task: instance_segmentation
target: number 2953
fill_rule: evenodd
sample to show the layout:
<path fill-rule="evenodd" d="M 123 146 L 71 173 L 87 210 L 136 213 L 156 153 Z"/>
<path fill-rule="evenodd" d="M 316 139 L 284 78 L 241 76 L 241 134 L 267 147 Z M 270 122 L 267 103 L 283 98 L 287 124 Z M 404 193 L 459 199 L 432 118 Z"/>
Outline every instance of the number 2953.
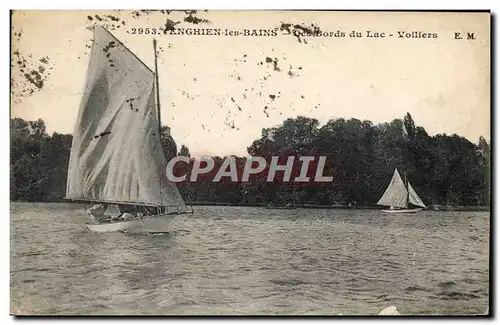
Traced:
<path fill-rule="evenodd" d="M 152 35 L 156 35 L 161 33 L 159 29 L 155 28 L 151 28 L 147 27 L 148 28 L 131 28 L 130 33 L 133 34 L 139 34 Z"/>

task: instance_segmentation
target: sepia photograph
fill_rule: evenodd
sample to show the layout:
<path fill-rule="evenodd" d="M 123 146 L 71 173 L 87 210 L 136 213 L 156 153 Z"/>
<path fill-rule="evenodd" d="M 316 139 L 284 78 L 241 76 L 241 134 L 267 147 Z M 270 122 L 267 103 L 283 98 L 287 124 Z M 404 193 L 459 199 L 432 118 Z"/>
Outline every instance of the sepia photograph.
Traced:
<path fill-rule="evenodd" d="M 11 10 L 10 15 L 10 315 L 15 316 L 179 316 L 437 316 L 491 316 L 491 100 L 491 13 L 487 11 L 446 11 L 154 10 Z"/>

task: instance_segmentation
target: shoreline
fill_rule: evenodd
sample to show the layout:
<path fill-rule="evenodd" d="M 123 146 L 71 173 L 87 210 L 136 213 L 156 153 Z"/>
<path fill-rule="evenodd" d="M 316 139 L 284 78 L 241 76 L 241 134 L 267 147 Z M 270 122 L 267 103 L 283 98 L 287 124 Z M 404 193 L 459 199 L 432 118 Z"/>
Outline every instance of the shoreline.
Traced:
<path fill-rule="evenodd" d="M 305 209 L 332 209 L 330 210 L 339 209 L 362 210 L 380 210 L 383 208 L 379 206 L 363 206 L 333 205 L 307 204 L 298 204 L 292 207 L 287 207 L 286 205 L 280 204 L 269 206 L 267 204 L 253 203 L 227 202 L 218 202 L 199 201 L 195 202 L 186 202 L 186 206 L 215 206 L 238 207 L 250 207 L 263 208 L 271 210 L 282 210 Z M 482 212 L 490 212 L 491 208 L 488 206 L 463 206 L 441 205 L 432 205 L 422 211 L 459 211 Z M 33 202 L 29 201 L 10 201 L 10 203 L 60 203 L 83 204 L 75 202 L 61 200 L 59 201 L 37 201 Z"/>
<path fill-rule="evenodd" d="M 287 207 L 286 205 L 280 204 L 269 206 L 261 204 L 242 203 L 222 202 L 192 202 L 188 203 L 186 202 L 187 205 L 198 206 L 231 206 L 254 207 L 258 207 L 270 209 L 298 209 L 296 208 L 305 209 L 342 209 L 365 210 L 381 210 L 382 207 L 378 206 L 354 206 L 335 204 L 337 205 L 304 204 L 298 204 L 293 207 Z M 422 211 L 468 211 L 489 212 L 491 207 L 485 206 L 470 206 L 432 205 Z"/>

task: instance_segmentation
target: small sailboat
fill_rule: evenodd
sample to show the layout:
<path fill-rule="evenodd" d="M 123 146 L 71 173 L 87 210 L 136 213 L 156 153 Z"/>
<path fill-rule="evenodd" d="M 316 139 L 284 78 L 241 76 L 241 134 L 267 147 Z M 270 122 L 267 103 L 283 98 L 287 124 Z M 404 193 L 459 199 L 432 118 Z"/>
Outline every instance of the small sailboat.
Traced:
<path fill-rule="evenodd" d="M 383 195 L 377 203 L 377 205 L 390 206 L 390 209 L 382 210 L 383 212 L 392 213 L 416 213 L 427 207 L 425 205 L 415 191 L 409 181 L 407 181 L 407 186 L 403 181 L 396 167 L 390 183 Z"/>
<path fill-rule="evenodd" d="M 168 232 L 174 216 L 194 212 L 186 206 L 176 185 L 167 179 L 166 170 L 167 163 L 160 140 L 160 114 L 158 84 L 158 76 L 107 30 L 100 26 L 95 26 L 87 78 L 74 133 L 68 169 L 67 189 L 65 199 L 95 205 L 87 211 L 93 218 L 95 222 L 86 224 L 89 230 L 96 232 L 130 232 L 149 233 Z M 105 214 L 108 205 L 117 204 L 122 217 L 113 217 Z M 156 43 L 153 39 L 155 54 L 155 70 L 157 70 Z"/>

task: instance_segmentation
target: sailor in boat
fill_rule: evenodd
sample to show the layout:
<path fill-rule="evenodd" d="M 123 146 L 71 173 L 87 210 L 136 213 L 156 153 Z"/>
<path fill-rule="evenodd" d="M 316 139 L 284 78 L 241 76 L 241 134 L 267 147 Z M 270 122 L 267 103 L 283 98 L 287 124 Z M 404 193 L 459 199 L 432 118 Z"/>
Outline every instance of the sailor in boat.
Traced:
<path fill-rule="evenodd" d="M 99 223 L 102 222 L 107 219 L 107 215 L 106 217 L 105 212 L 107 209 L 107 204 L 97 204 L 88 209 L 87 212 L 92 218 L 94 221 Z"/>
<path fill-rule="evenodd" d="M 136 215 L 129 213 L 126 212 L 117 217 L 118 221 L 127 221 L 135 219 L 139 217 L 139 214 Z"/>
<path fill-rule="evenodd" d="M 108 217 L 110 216 L 105 215 L 108 205 L 106 204 L 98 204 L 93 206 L 87 210 L 88 214 L 92 217 L 93 221 L 97 223 L 113 222 L 120 221 L 126 221 L 134 219 L 139 217 L 138 215 L 137 208 L 133 206 L 123 205 L 119 205 L 120 213 L 118 216 L 114 216 Z"/>
<path fill-rule="evenodd" d="M 151 206 L 124 205 L 118 205 L 120 213 L 117 217 L 112 217 L 110 221 L 127 221 L 139 218 L 140 220 L 144 216 L 151 216 L 158 215 L 164 213 L 164 209 L 159 207 Z"/>
<path fill-rule="evenodd" d="M 139 211 L 139 207 L 138 207 L 134 205 L 124 205 L 120 204 L 119 203 L 118 208 L 120 212 L 119 216 L 113 217 L 111 221 L 127 221 L 132 220 L 138 218 Z"/>

